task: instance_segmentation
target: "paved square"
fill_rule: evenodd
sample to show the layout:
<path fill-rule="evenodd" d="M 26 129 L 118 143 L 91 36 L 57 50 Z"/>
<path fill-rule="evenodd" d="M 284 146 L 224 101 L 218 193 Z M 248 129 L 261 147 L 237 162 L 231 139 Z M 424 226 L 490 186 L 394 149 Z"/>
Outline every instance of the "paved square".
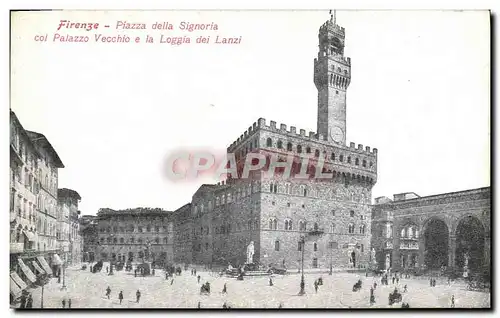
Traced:
<path fill-rule="evenodd" d="M 197 283 L 196 277 L 190 275 L 190 271 L 185 272 L 180 276 L 175 276 L 173 285 L 170 280 L 165 280 L 164 272 L 158 269 L 154 277 L 134 277 L 133 272 L 120 271 L 109 277 L 104 270 L 100 273 L 93 274 L 79 269 L 68 269 L 66 275 L 67 290 L 60 290 L 62 284 L 53 279 L 44 289 L 44 308 L 62 308 L 62 298 L 71 298 L 73 308 L 196 308 L 200 302 L 202 308 L 221 308 L 224 302 L 233 308 L 278 308 L 280 304 L 286 308 L 369 308 L 369 287 L 375 279 L 378 285 L 375 291 L 376 303 L 372 308 L 388 308 L 388 294 L 394 290 L 395 285 L 381 286 L 379 278 L 368 277 L 345 273 L 334 273 L 331 277 L 327 274 L 306 274 L 306 296 L 297 296 L 300 284 L 300 275 L 273 276 L 274 286 L 269 286 L 267 277 L 247 278 L 243 281 L 225 277 L 215 277 L 207 272 L 197 272 L 201 277 L 201 283 L 211 282 L 211 295 L 205 296 L 199 294 L 201 284 Z M 450 308 L 451 295 L 455 295 L 455 308 L 474 307 L 490 307 L 490 293 L 467 291 L 463 282 L 448 286 L 446 282 L 438 282 L 436 287 L 430 287 L 427 279 L 400 279 L 398 289 L 401 293 L 406 283 L 409 292 L 403 293 L 403 301 L 409 303 L 411 308 Z M 40 307 L 41 288 L 39 288 L 33 292 L 35 309 Z M 360 292 L 352 293 L 352 286 L 358 279 L 362 279 L 363 286 Z M 315 293 L 313 281 L 321 276 L 324 283 Z M 105 290 L 109 285 L 112 291 L 110 299 L 105 298 Z M 142 295 L 139 303 L 135 302 L 135 293 L 139 289 Z M 120 306 L 117 294 L 123 290 L 124 300 Z M 227 286 L 228 294 L 221 294 L 225 282 Z M 394 307 L 398 308 L 402 305 L 398 303 Z"/>

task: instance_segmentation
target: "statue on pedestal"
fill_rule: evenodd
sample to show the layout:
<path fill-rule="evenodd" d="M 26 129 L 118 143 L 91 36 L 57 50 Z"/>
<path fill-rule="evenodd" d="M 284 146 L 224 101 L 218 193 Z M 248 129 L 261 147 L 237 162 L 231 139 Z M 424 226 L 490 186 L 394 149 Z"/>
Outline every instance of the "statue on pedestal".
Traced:
<path fill-rule="evenodd" d="M 254 248 L 254 243 L 252 240 L 249 245 L 247 247 L 247 259 L 246 264 L 253 264 Z"/>

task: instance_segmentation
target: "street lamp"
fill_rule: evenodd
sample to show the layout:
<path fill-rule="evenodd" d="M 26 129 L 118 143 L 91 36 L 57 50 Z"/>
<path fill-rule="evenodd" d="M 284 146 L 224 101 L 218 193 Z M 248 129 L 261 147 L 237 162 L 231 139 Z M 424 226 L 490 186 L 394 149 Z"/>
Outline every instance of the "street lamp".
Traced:
<path fill-rule="evenodd" d="M 303 236 L 301 236 L 301 243 L 300 241 L 301 247 L 301 279 L 299 295 L 304 295 L 305 293 L 305 288 L 304 269 L 304 259 L 305 241 L 305 237 Z"/>
<path fill-rule="evenodd" d="M 66 263 L 64 263 L 62 264 L 63 270 L 63 286 L 61 287 L 61 291 L 62 290 L 66 289 L 65 280 L 65 273 Z"/>

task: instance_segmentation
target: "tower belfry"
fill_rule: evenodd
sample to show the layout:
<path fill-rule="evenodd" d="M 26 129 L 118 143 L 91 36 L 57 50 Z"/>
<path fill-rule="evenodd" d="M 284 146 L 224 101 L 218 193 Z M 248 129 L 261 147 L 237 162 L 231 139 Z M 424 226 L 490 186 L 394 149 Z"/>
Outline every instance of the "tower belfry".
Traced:
<path fill-rule="evenodd" d="M 346 92 L 350 83 L 351 75 L 351 63 L 350 58 L 344 57 L 345 35 L 345 29 L 336 24 L 336 10 L 330 10 L 330 18 L 320 27 L 318 37 L 318 56 L 314 61 L 314 81 L 318 91 L 318 108 L 317 133 L 323 136 L 327 136 L 326 140 L 345 145 L 346 129 Z"/>

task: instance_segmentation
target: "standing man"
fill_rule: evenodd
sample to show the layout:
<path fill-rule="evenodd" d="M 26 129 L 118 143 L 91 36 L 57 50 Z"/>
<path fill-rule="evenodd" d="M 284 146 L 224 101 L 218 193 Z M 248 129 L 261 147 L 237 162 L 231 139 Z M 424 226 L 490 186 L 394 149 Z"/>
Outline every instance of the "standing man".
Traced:
<path fill-rule="evenodd" d="M 68 308 L 71 309 L 72 305 L 72 300 L 70 299 L 68 299 Z"/>
<path fill-rule="evenodd" d="M 140 291 L 138 290 L 137 289 L 136 296 L 136 302 L 139 303 L 141 295 Z"/>
<path fill-rule="evenodd" d="M 452 295 L 451 302 L 451 308 L 455 308 L 455 300 L 454 295 Z"/>
<path fill-rule="evenodd" d="M 122 304 L 123 296 L 123 291 L 120 291 L 119 295 L 118 296 L 120 304 Z"/>
<path fill-rule="evenodd" d="M 29 295 L 26 301 L 26 305 L 25 308 L 31 309 L 33 305 L 33 301 L 32 294 L 29 294 Z"/>
<path fill-rule="evenodd" d="M 106 290 L 106 295 L 109 300 L 110 298 L 111 290 L 109 286 L 108 286 Z"/>

